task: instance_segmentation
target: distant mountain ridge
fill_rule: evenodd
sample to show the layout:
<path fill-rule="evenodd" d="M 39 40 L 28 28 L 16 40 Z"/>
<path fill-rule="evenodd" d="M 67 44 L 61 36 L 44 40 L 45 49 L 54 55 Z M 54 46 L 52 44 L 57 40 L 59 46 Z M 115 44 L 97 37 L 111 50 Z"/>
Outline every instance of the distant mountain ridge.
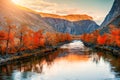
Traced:
<path fill-rule="evenodd" d="M 99 24 L 98 26 L 93 20 L 88 20 L 90 19 L 86 20 L 72 21 L 67 20 L 63 19 L 55 18 L 47 17 L 43 17 L 44 21 L 53 27 L 56 31 L 60 32 L 65 33 L 67 32 L 71 34 L 78 35 L 86 33 L 90 33 L 95 30 L 99 28 Z"/>
<path fill-rule="evenodd" d="M 18 28 L 22 25 L 20 24 L 26 24 L 30 28 L 35 31 L 39 30 L 40 29 L 44 30 L 45 31 L 55 32 L 56 31 L 64 33 L 69 32 L 67 33 L 75 34 L 79 35 L 85 33 L 89 33 L 99 28 L 99 27 L 93 20 L 93 18 L 87 15 L 78 15 L 78 14 L 76 15 L 74 14 L 63 16 L 56 15 L 52 14 L 42 13 L 36 12 L 31 10 L 14 4 L 9 0 L 2 0 L 0 4 L 0 30 L 5 29 L 6 23 L 5 19 L 4 19 L 5 17 L 11 19 L 12 24 L 16 25 Z"/>
<path fill-rule="evenodd" d="M 75 14 L 63 15 L 65 16 L 55 14 L 45 13 L 40 13 L 41 17 L 45 17 L 54 18 L 62 19 L 70 21 L 74 21 L 87 20 L 93 20 L 93 18 L 92 17 L 85 14 L 79 15 L 81 14 Z"/>

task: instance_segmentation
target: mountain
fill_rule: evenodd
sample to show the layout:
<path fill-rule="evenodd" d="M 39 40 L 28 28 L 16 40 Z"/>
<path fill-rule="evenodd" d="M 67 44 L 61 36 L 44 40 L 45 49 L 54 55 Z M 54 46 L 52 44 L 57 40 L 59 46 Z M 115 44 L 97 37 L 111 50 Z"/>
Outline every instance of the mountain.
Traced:
<path fill-rule="evenodd" d="M 92 17 L 89 16 L 84 14 L 85 15 L 74 14 L 63 16 L 52 14 L 42 13 L 36 12 L 31 10 L 14 4 L 9 0 L 1 0 L 0 5 L 0 30 L 5 29 L 6 23 L 5 17 L 6 18 L 10 19 L 12 23 L 10 24 L 13 24 L 17 26 L 18 28 L 19 30 L 19 28 L 22 24 L 26 24 L 30 28 L 35 31 L 37 31 L 39 29 L 43 29 L 43 30 L 52 32 L 55 31 L 66 33 L 67 32 L 72 34 L 76 34 L 79 35 L 77 34 L 89 33 L 97 29 L 98 29 L 99 26 L 93 21 Z"/>
<path fill-rule="evenodd" d="M 62 16 L 54 14 L 42 13 L 43 12 L 40 13 L 41 17 L 46 17 L 53 18 L 64 19 L 70 21 L 74 21 L 87 20 L 92 20 L 93 18 L 92 17 L 85 14 L 82 15 L 78 14 L 73 14 Z"/>
<path fill-rule="evenodd" d="M 108 32 L 109 31 L 109 27 L 108 27 L 110 24 L 115 25 L 115 26 L 120 28 L 120 0 L 115 0 L 112 7 L 110 11 L 101 25 L 102 29 L 101 28 L 101 33 Z"/>
<path fill-rule="evenodd" d="M 89 33 L 99 28 L 99 26 L 91 19 L 93 18 L 87 15 L 70 15 L 62 16 L 51 14 L 43 13 L 41 14 L 40 14 L 43 18 L 45 22 L 52 26 L 53 26 L 54 29 L 59 32 L 66 33 L 67 32 L 72 34 L 79 35 L 85 33 Z"/>
<path fill-rule="evenodd" d="M 6 23 L 6 22 L 5 18 L 10 19 L 11 23 L 12 24 L 17 25 L 15 26 L 20 27 L 20 25 L 24 24 L 28 26 L 32 29 L 35 30 L 42 29 L 46 31 L 54 31 L 54 29 L 45 22 L 43 21 L 41 17 L 38 13 L 23 7 L 16 5 L 14 3 L 13 4 L 11 0 L 1 0 L 0 5 L 0 29 L 5 29 Z"/>

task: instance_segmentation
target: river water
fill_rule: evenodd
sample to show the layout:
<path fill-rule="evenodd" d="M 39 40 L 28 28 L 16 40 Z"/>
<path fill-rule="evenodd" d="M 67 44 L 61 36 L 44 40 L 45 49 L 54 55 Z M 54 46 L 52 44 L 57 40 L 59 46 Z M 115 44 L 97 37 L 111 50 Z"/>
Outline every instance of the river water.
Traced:
<path fill-rule="evenodd" d="M 23 62 L 23 61 L 16 63 L 13 62 L 13 63 L 7 65 L 1 66 L 0 67 L 0 80 L 120 80 L 120 58 L 113 57 L 113 56 L 108 53 L 104 53 L 104 50 L 103 52 L 93 51 L 88 52 L 89 49 L 85 47 L 81 41 L 74 41 L 72 42 L 64 45 L 58 50 L 47 55 L 43 57 L 35 57 L 31 59 L 27 60 Z"/>

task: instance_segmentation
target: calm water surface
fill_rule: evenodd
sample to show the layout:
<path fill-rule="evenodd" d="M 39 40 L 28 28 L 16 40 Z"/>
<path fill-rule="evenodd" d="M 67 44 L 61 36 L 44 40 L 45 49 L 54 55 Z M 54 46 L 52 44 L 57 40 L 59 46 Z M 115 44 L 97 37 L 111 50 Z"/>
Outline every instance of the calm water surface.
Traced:
<path fill-rule="evenodd" d="M 87 50 L 84 46 L 81 41 L 74 41 L 72 42 L 64 45 L 58 50 L 44 57 L 37 57 L 27 60 L 23 62 L 16 63 L 12 63 L 8 65 L 0 66 L 0 80 L 120 80 L 120 58 L 116 58 L 111 55 L 110 56 L 107 52 L 106 54 L 103 52 L 82 52 L 86 50 Z"/>

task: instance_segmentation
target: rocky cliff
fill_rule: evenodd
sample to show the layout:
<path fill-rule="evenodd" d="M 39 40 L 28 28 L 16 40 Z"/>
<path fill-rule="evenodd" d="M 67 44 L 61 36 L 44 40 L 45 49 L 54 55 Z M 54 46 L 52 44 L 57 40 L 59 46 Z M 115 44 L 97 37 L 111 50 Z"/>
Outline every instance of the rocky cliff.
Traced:
<path fill-rule="evenodd" d="M 44 18 L 44 21 L 48 23 L 49 25 L 53 26 L 54 29 L 59 32 L 66 33 L 67 32 L 72 34 L 79 35 L 85 33 L 89 33 L 99 28 L 99 27 L 94 21 L 90 20 L 85 20 L 73 21 L 69 21 L 64 19 L 54 18 L 50 18 L 46 17 L 46 19 L 44 16 L 43 20 Z"/>
<path fill-rule="evenodd" d="M 108 32 L 109 31 L 109 27 L 107 27 L 111 24 L 115 25 L 115 26 L 120 28 L 120 0 L 115 0 L 112 7 L 110 11 L 101 25 L 102 29 L 101 28 L 101 33 Z"/>

